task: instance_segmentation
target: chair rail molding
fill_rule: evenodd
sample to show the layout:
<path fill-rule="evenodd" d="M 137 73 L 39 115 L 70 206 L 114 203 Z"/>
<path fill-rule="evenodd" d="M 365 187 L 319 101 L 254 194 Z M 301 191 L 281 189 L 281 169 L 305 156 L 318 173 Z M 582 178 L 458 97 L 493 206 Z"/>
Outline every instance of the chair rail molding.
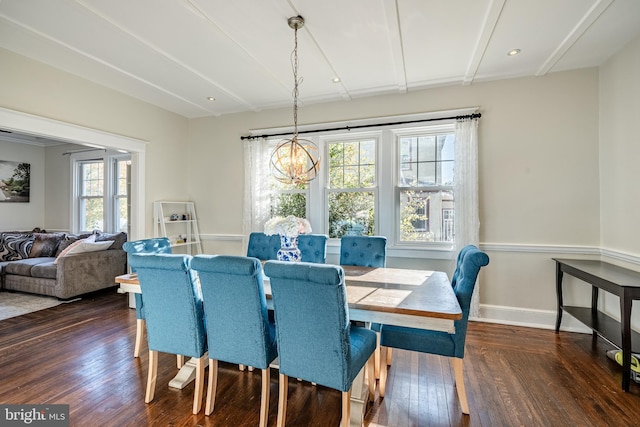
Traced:
<path fill-rule="evenodd" d="M 594 246 L 568 245 L 550 245 L 532 244 L 510 243 L 493 243 L 483 242 L 479 245 L 482 250 L 494 252 L 511 252 L 534 253 L 569 254 L 570 255 L 583 255 L 600 256 L 605 260 L 614 260 L 639 265 L 640 267 L 640 254 L 634 254 L 620 251 L 613 249 Z"/>

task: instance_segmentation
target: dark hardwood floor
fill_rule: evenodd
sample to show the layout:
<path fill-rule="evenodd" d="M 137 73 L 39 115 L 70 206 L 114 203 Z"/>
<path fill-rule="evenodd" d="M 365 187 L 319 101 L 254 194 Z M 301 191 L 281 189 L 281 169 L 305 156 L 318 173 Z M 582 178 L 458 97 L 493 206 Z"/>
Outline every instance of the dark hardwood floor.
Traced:
<path fill-rule="evenodd" d="M 471 414 L 465 417 L 460 411 L 449 362 L 446 358 L 395 350 L 385 399 L 377 397 L 365 416 L 364 426 L 640 426 L 640 385 L 633 382 L 629 393 L 620 391 L 621 368 L 604 355 L 609 346 L 600 339 L 593 343 L 590 335 L 578 334 L 472 322 L 468 332 L 465 362 L 465 377 Z M 127 307 L 127 297 L 110 290 L 74 302 L 0 322 L 0 403 L 70 404 L 71 426 L 256 426 L 258 422 L 261 380 L 259 372 L 240 372 L 235 365 L 221 364 L 216 407 L 211 417 L 191 414 L 193 384 L 180 391 L 166 385 L 176 372 L 175 356 L 160 354 L 155 401 L 144 404 L 147 364 L 146 346 L 140 359 L 133 358 L 135 312 Z M 340 395 L 336 391 L 291 379 L 287 422 L 288 426 L 317 426 L 338 425 L 340 417 Z M 272 375 L 269 426 L 276 424 L 278 391 L 276 371 Z"/>

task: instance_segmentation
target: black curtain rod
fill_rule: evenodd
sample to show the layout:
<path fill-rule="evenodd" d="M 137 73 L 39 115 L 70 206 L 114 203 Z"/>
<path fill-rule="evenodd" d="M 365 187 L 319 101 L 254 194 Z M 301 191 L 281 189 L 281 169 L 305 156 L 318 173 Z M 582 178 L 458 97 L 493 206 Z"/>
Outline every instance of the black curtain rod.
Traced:
<path fill-rule="evenodd" d="M 425 119 L 421 119 L 415 120 L 394 122 L 374 124 L 361 125 L 330 128 L 319 129 L 303 131 L 299 131 L 298 134 L 303 134 L 344 130 L 349 131 L 353 129 L 376 127 L 395 125 L 400 125 L 425 122 L 448 120 L 476 119 L 481 117 L 481 113 L 473 113 L 475 114 Z M 241 140 L 247 140 L 265 138 L 277 136 L 285 136 L 292 135 L 294 132 L 284 132 L 286 133 L 265 134 L 261 135 L 241 136 Z"/>

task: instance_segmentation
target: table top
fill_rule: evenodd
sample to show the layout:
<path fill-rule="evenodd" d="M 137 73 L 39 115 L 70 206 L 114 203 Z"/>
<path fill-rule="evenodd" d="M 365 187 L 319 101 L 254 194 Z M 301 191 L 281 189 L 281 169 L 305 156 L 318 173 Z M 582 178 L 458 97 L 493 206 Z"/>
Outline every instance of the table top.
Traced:
<path fill-rule="evenodd" d="M 561 265 L 568 266 L 592 276 L 608 282 L 617 286 L 631 288 L 640 288 L 640 272 L 635 271 L 599 260 L 569 259 L 551 258 Z"/>
<path fill-rule="evenodd" d="M 359 267 L 353 266 L 342 266 L 345 273 L 345 282 L 347 289 L 347 297 L 350 310 L 364 311 L 433 318 L 451 321 L 461 319 L 462 312 L 446 273 L 438 271 L 386 268 Z M 115 282 L 121 284 L 122 289 L 129 292 L 139 292 L 139 282 L 136 274 L 127 274 L 116 277 Z M 272 296 L 269 282 L 265 279 L 265 291 L 268 299 Z"/>

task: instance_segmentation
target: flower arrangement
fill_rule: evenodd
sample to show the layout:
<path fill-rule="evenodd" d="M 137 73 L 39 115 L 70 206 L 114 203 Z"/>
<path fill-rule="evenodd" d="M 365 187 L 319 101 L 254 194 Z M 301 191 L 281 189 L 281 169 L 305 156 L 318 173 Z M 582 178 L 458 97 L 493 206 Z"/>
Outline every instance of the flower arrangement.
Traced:
<path fill-rule="evenodd" d="M 265 223 L 264 234 L 271 235 L 277 234 L 285 236 L 294 237 L 303 234 L 311 233 L 312 229 L 308 220 L 304 218 L 300 218 L 292 215 L 286 216 L 288 217 L 277 216 L 270 219 Z"/>

